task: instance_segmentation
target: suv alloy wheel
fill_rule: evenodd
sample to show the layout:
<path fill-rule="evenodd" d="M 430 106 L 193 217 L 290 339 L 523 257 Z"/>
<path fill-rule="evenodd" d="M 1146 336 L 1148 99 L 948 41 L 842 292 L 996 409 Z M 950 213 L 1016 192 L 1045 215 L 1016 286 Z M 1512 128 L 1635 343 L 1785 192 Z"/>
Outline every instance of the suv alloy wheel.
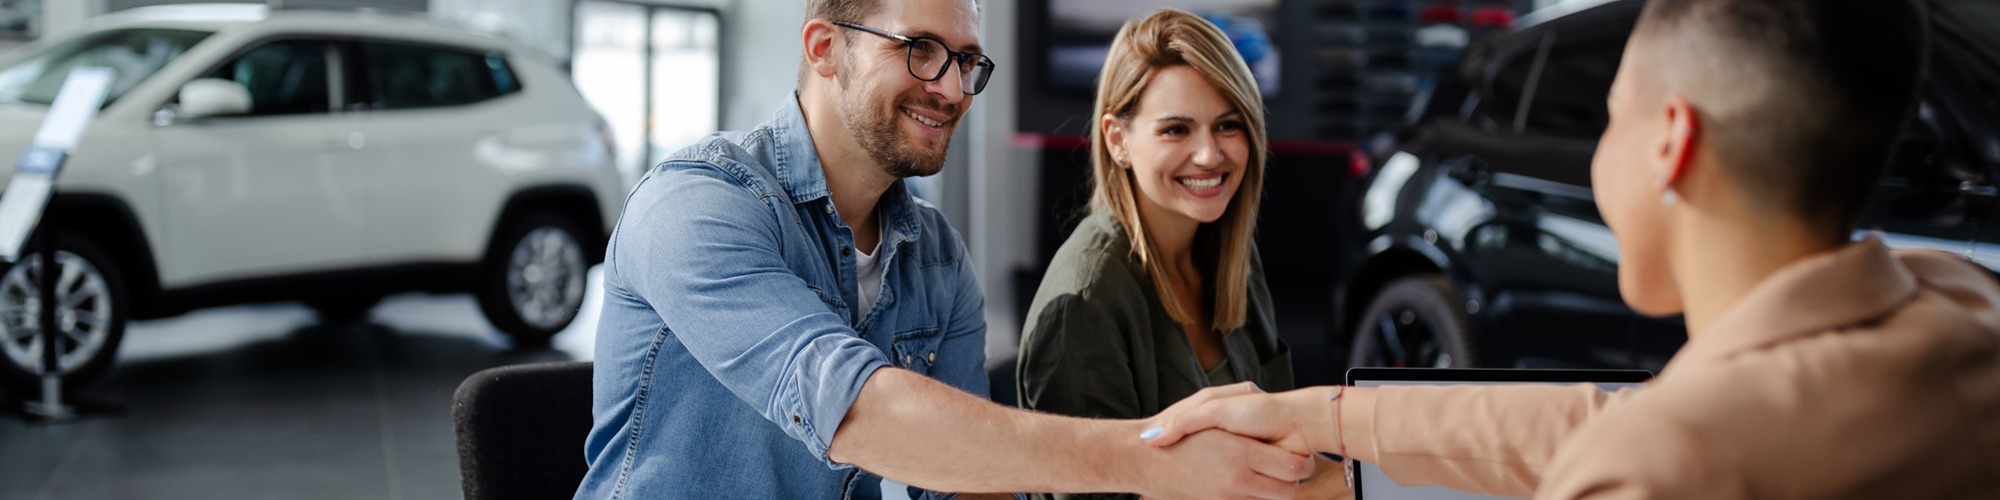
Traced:
<path fill-rule="evenodd" d="M 57 327 L 65 336 L 58 363 L 67 389 L 79 387 L 102 375 L 113 363 L 124 332 L 128 313 L 127 290 L 118 269 L 95 244 L 85 239 L 65 235 L 57 239 Z M 7 266 L 0 278 L 0 351 L 4 351 L 4 363 L 0 363 L 0 381 L 14 398 L 28 398 L 40 395 L 39 379 L 43 373 L 39 283 L 41 269 L 39 253 L 28 253 L 16 264 Z"/>
<path fill-rule="evenodd" d="M 514 339 L 518 346 L 541 346 L 574 319 L 583 301 L 588 271 L 585 254 L 576 224 L 567 218 L 546 212 L 532 214 L 509 226 L 483 266 L 486 273 L 479 295 L 482 310 L 495 326 Z"/>

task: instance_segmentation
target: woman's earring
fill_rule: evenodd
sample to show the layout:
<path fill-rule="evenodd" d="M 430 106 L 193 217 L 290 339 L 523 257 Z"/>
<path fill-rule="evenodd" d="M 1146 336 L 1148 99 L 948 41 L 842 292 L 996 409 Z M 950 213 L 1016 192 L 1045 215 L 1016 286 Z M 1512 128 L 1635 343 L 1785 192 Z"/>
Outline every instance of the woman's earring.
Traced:
<path fill-rule="evenodd" d="M 1678 202 L 1678 195 L 1671 185 L 1667 185 L 1665 173 L 1661 172 L 1656 172 L 1655 178 L 1656 184 L 1662 187 L 1661 204 L 1666 207 L 1672 207 Z"/>

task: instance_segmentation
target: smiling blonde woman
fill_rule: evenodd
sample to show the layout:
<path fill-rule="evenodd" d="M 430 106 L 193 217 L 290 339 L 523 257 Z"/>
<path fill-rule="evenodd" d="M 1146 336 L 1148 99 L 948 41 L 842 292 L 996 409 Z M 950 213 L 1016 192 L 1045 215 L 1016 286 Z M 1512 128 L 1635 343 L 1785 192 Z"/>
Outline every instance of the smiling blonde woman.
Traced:
<path fill-rule="evenodd" d="M 1058 251 L 1037 292 L 1023 331 L 1018 381 L 1021 407 L 1059 414 L 1104 418 L 1148 417 L 1205 387 L 1249 380 L 1274 391 L 1293 388 L 1290 352 L 1276 334 L 1270 297 L 1252 238 L 1263 181 L 1266 146 L 1264 107 L 1253 75 L 1221 31 L 1198 16 L 1172 8 L 1127 23 L 1116 35 L 1099 81 L 1092 134 L 1093 210 Z"/>

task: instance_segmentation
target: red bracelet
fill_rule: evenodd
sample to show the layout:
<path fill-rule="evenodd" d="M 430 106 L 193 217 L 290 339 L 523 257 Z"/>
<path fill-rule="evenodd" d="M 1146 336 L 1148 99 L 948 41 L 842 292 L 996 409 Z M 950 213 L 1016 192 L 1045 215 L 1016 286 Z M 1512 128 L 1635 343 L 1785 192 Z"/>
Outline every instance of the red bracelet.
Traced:
<path fill-rule="evenodd" d="M 1330 396 L 1330 400 L 1334 405 L 1335 434 L 1337 453 L 1341 458 L 1341 464 L 1346 485 L 1351 491 L 1354 486 L 1353 468 L 1350 463 L 1351 459 L 1346 452 L 1344 444 L 1344 436 L 1342 432 L 1341 398 L 1344 394 L 1345 386 L 1336 386 Z"/>

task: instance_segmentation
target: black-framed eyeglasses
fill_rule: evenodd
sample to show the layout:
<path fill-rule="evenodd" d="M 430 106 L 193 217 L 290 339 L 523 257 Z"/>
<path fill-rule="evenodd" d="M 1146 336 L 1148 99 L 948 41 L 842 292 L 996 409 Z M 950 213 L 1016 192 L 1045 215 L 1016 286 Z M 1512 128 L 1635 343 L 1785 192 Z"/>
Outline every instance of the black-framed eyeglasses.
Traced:
<path fill-rule="evenodd" d="M 906 62 L 910 75 L 924 82 L 938 81 L 947 73 L 953 62 L 959 66 L 961 91 L 968 95 L 975 95 L 983 91 L 996 66 L 994 62 L 983 54 L 952 51 L 942 41 L 931 37 L 910 37 L 847 21 L 834 21 L 834 25 L 866 32 L 905 43 L 907 52 Z"/>

